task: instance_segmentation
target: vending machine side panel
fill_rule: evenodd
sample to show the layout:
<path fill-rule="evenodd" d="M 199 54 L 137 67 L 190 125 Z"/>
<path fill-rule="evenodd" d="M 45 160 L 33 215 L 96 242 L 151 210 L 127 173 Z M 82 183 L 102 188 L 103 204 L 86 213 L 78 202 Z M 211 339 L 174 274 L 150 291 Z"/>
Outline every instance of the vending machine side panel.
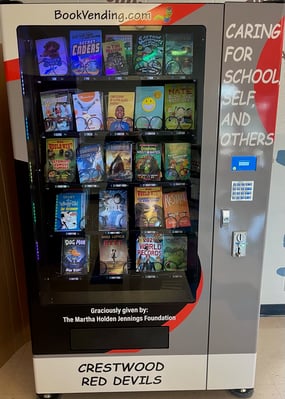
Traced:
<path fill-rule="evenodd" d="M 225 17 L 220 114 L 219 146 L 218 155 L 215 216 L 209 344 L 208 389 L 232 388 L 252 388 L 254 384 L 257 332 L 259 316 L 263 247 L 274 138 L 276 130 L 276 119 L 283 40 L 283 21 L 284 9 L 282 5 L 262 4 L 225 4 Z"/>

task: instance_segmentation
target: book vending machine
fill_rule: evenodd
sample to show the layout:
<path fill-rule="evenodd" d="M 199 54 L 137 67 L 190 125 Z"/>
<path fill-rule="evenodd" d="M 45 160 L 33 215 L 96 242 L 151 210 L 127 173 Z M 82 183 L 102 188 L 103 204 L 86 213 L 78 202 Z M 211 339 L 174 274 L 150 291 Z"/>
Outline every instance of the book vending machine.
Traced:
<path fill-rule="evenodd" d="M 33 358 L 36 392 L 43 397 L 64 393 L 228 389 L 242 397 L 251 396 L 254 386 L 263 240 L 274 134 L 282 126 L 278 106 L 282 62 L 284 7 L 280 4 L 245 3 L 209 4 L 186 3 L 169 4 L 22 4 L 1 6 L 4 54 L 20 205 L 29 297 Z"/>

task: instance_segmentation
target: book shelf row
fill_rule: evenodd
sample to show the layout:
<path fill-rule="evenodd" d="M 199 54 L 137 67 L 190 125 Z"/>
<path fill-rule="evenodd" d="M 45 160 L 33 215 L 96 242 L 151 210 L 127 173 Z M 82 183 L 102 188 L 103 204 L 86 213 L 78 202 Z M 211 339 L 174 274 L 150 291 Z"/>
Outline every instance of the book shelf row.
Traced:
<path fill-rule="evenodd" d="M 82 237 L 63 237 L 61 248 L 61 275 L 85 275 L 89 273 L 94 273 L 93 267 L 96 267 L 95 274 L 103 276 L 111 275 L 115 276 L 127 274 L 134 272 L 140 273 L 155 272 L 174 272 L 178 271 L 183 272 L 187 271 L 188 257 L 188 237 L 182 234 L 176 236 L 154 232 L 147 232 L 137 235 L 135 247 L 135 260 L 131 263 L 128 241 L 126 235 L 122 234 L 116 236 L 105 234 L 101 234 L 96 240 L 88 236 Z M 97 254 L 97 261 L 92 257 L 95 247 Z M 89 249 L 93 246 L 93 250 Z"/>
<path fill-rule="evenodd" d="M 40 92 L 41 107 L 45 133 L 72 131 L 82 132 L 106 130 L 110 132 L 129 132 L 148 129 L 153 130 L 195 130 L 195 83 L 185 82 L 183 83 L 168 83 L 163 85 L 147 86 L 136 86 L 133 91 L 80 91 L 73 89 L 50 90 Z"/>
<path fill-rule="evenodd" d="M 140 182 L 179 181 L 186 181 L 190 179 L 191 170 L 199 172 L 199 151 L 193 150 L 189 142 L 149 143 L 135 143 L 128 141 L 117 141 L 105 142 L 105 144 L 97 143 L 84 143 L 78 146 L 78 138 L 46 138 L 46 156 L 45 179 L 47 183 L 75 183 L 78 174 L 79 184 L 92 184 L 100 182 L 124 182 L 126 183 L 134 181 Z"/>
<path fill-rule="evenodd" d="M 179 33 L 158 33 L 108 34 L 99 29 L 73 30 L 62 36 L 39 38 L 34 41 L 35 55 L 39 76 L 79 76 L 95 77 L 104 75 L 110 76 L 136 74 L 141 75 L 191 75 L 193 71 L 193 34 L 189 32 Z"/>
<path fill-rule="evenodd" d="M 118 232 L 129 231 L 130 227 L 141 230 L 150 228 L 179 229 L 187 231 L 191 226 L 190 211 L 187 190 L 182 188 L 163 191 L 161 187 L 135 187 L 131 197 L 129 190 L 122 189 L 114 189 L 100 190 L 96 198 L 92 203 L 87 201 L 87 191 L 71 191 L 57 192 L 55 200 L 55 214 L 54 232 L 66 234 L 93 230 L 94 231 L 114 233 Z"/>

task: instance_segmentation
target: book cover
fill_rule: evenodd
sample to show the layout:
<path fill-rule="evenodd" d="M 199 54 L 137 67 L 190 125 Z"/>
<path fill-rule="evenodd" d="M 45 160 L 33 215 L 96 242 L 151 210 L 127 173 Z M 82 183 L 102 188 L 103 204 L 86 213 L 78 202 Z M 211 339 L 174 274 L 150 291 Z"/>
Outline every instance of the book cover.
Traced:
<path fill-rule="evenodd" d="M 175 191 L 163 193 L 163 202 L 165 222 L 165 227 L 168 229 L 180 228 L 187 227 L 191 226 L 189 205 L 186 190 L 182 190 L 178 191 Z"/>
<path fill-rule="evenodd" d="M 105 37 L 105 42 L 116 41 L 122 41 L 124 44 L 125 51 L 128 67 L 128 72 L 130 72 L 132 67 L 133 59 L 133 39 L 132 35 L 128 34 L 106 34 Z"/>
<path fill-rule="evenodd" d="M 89 240 L 85 237 L 63 237 L 62 240 L 61 266 L 61 273 L 64 275 L 84 275 L 88 273 L 89 269 Z"/>
<path fill-rule="evenodd" d="M 113 235 L 108 234 L 100 236 L 99 240 L 100 274 L 103 275 L 117 275 L 126 274 L 128 271 L 128 248 L 126 236 L 124 234 L 118 235 Z"/>
<path fill-rule="evenodd" d="M 165 127 L 170 130 L 183 129 L 189 130 L 195 128 L 195 84 L 191 83 L 172 83 L 165 85 L 165 112 L 164 116 L 165 120 Z"/>
<path fill-rule="evenodd" d="M 184 142 L 180 143 L 164 143 L 164 156 L 165 180 L 187 180 L 190 178 L 191 164 L 191 144 L 188 142 Z"/>
<path fill-rule="evenodd" d="M 135 187 L 134 191 L 135 201 L 135 226 L 140 228 L 143 227 L 162 227 L 164 218 L 163 214 L 162 199 L 162 187 L 147 187 Z"/>
<path fill-rule="evenodd" d="M 71 100 L 71 94 L 66 90 L 59 90 L 55 91 L 40 92 L 41 105 L 44 124 L 44 128 L 45 132 L 69 131 L 73 129 L 73 122 Z"/>
<path fill-rule="evenodd" d="M 76 159 L 77 163 L 77 167 L 79 178 L 80 184 L 97 182 L 103 180 L 105 171 L 104 165 L 103 152 L 103 145 L 98 143 L 99 144 L 93 144 L 82 144 L 77 150 Z"/>
<path fill-rule="evenodd" d="M 143 33 L 138 35 L 134 47 L 134 67 L 135 73 L 145 75 L 160 75 L 162 72 L 164 53 L 164 39 L 162 34 Z"/>
<path fill-rule="evenodd" d="M 162 125 L 163 112 L 164 100 L 164 86 L 136 86 L 135 111 L 135 127 L 138 129 L 161 129 Z"/>
<path fill-rule="evenodd" d="M 159 181 L 161 178 L 161 143 L 136 143 L 135 164 L 135 176 L 136 180 L 141 181 Z"/>
<path fill-rule="evenodd" d="M 109 92 L 108 95 L 107 120 L 107 129 L 111 132 L 126 132 L 133 131 L 133 120 L 134 110 L 135 92 Z"/>
<path fill-rule="evenodd" d="M 56 193 L 55 212 L 55 219 L 54 232 L 79 232 L 85 229 L 86 194 L 85 192 L 79 192 L 65 191 L 67 192 Z"/>
<path fill-rule="evenodd" d="M 45 172 L 46 182 L 51 183 L 69 183 L 75 181 L 76 173 L 76 160 L 77 138 L 46 138 L 46 165 Z"/>
<path fill-rule="evenodd" d="M 89 92 L 84 92 L 73 94 L 73 105 L 77 130 L 78 132 L 102 130 L 104 126 L 103 123 L 103 112 L 102 93 L 98 91 L 93 91 Z"/>
<path fill-rule="evenodd" d="M 128 226 L 128 203 L 127 190 L 101 190 L 99 193 L 99 210 L 98 214 L 99 218 L 99 231 L 116 231 L 127 230 Z"/>
<path fill-rule="evenodd" d="M 136 241 L 136 272 L 156 272 L 163 271 L 163 237 L 161 233 L 153 232 L 146 232 L 139 235 Z"/>
<path fill-rule="evenodd" d="M 192 33 L 185 33 L 167 33 L 165 36 L 165 70 L 166 74 L 171 75 L 191 75 L 193 72 L 193 37 Z"/>
<path fill-rule="evenodd" d="M 128 75 L 128 65 L 126 55 L 124 42 L 120 40 L 115 41 L 109 41 L 103 43 L 103 51 L 104 63 L 105 75 L 109 76 L 110 75 L 116 76 L 117 75 Z"/>
<path fill-rule="evenodd" d="M 65 76 L 68 72 L 68 54 L 66 40 L 64 37 L 54 37 L 41 39 L 35 41 L 37 59 L 39 71 L 40 76 Z"/>
<path fill-rule="evenodd" d="M 164 235 L 163 238 L 164 263 L 164 271 L 187 271 L 187 235 Z"/>
<path fill-rule="evenodd" d="M 105 144 L 106 171 L 107 179 L 109 181 L 132 181 L 132 142 L 122 142 L 109 142 Z"/>
<path fill-rule="evenodd" d="M 71 71 L 74 75 L 79 76 L 100 76 L 102 73 L 102 32 L 99 30 L 71 30 L 70 33 L 70 53 Z"/>

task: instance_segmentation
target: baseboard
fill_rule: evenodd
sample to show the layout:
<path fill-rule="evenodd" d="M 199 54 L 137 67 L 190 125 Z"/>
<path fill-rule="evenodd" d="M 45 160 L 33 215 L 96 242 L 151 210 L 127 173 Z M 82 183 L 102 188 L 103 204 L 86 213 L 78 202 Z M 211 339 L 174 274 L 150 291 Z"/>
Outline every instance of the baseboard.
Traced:
<path fill-rule="evenodd" d="M 267 305 L 261 305 L 260 310 L 260 315 L 261 317 L 272 316 L 285 316 L 285 304 L 271 304 Z"/>

